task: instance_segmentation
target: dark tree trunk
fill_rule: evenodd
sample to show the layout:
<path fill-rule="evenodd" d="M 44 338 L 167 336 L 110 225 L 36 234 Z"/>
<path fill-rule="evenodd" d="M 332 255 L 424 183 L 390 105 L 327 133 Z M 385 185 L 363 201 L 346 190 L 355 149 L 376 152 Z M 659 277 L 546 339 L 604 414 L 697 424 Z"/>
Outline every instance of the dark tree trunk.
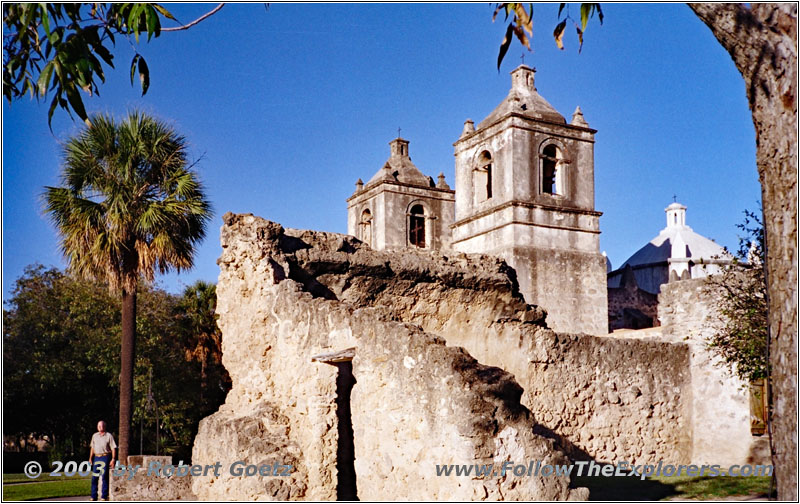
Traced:
<path fill-rule="evenodd" d="M 708 25 L 717 39 L 729 53 L 744 79 L 756 133 L 757 163 L 762 190 L 763 214 L 766 234 L 769 342 L 773 389 L 772 425 L 775 467 L 779 500 L 797 501 L 797 290 L 797 103 L 797 4 L 752 4 L 752 9 L 740 4 L 689 4 L 695 13 Z"/>
<path fill-rule="evenodd" d="M 122 325 L 120 387 L 119 436 L 118 461 L 126 465 L 130 447 L 133 401 L 133 371 L 135 359 L 136 321 L 136 289 L 124 288 L 122 292 Z"/>

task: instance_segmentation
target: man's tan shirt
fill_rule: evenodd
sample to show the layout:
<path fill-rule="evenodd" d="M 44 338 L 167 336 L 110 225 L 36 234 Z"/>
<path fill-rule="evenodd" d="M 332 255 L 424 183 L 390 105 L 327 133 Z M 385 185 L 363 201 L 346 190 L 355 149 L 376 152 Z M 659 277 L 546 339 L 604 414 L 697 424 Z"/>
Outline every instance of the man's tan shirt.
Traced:
<path fill-rule="evenodd" d="M 97 432 L 92 436 L 91 445 L 95 455 L 101 455 L 111 453 L 117 446 L 112 434 L 108 432 L 101 433 Z"/>

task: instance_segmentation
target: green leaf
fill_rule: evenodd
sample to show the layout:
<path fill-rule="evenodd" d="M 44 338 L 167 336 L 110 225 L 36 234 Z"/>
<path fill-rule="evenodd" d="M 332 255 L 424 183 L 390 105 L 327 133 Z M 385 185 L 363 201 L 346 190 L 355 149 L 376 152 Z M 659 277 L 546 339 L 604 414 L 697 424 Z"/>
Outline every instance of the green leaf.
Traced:
<path fill-rule="evenodd" d="M 141 56 L 137 53 L 133 58 L 131 63 L 130 74 L 131 85 L 133 85 L 137 62 L 140 58 Z"/>
<path fill-rule="evenodd" d="M 581 18 L 581 28 L 580 32 L 584 31 L 588 22 L 589 17 L 591 13 L 593 4 L 587 3 L 582 3 L 580 8 Z"/>
<path fill-rule="evenodd" d="M 566 3 L 560 3 L 559 9 L 558 12 L 558 16 L 556 17 L 560 18 L 563 10 L 566 5 Z"/>
<path fill-rule="evenodd" d="M 145 9 L 147 27 L 148 35 L 148 42 L 154 34 L 157 38 L 160 34 L 160 24 L 158 15 L 156 11 L 148 4 Z"/>
<path fill-rule="evenodd" d="M 130 11 L 127 22 L 128 26 L 128 33 L 133 33 L 135 37 L 137 44 L 139 41 L 139 29 L 140 15 L 142 11 L 143 7 L 142 5 L 135 5 Z"/>
<path fill-rule="evenodd" d="M 94 44 L 93 47 L 94 52 L 102 58 L 104 62 L 110 66 L 110 67 L 114 68 L 113 61 L 113 55 L 109 52 L 107 48 L 101 44 Z"/>
<path fill-rule="evenodd" d="M 71 83 L 64 88 L 70 105 L 79 117 L 89 126 L 91 126 L 91 124 L 86 113 L 82 99 L 77 89 L 74 84 Z"/>
<path fill-rule="evenodd" d="M 75 65 L 76 77 L 77 84 L 86 91 L 90 84 L 92 80 L 92 71 L 90 67 L 90 62 L 84 58 L 80 58 Z"/>
<path fill-rule="evenodd" d="M 51 102 L 48 112 L 48 125 L 52 133 L 52 124 L 51 126 L 52 118 L 53 114 L 58 104 L 58 95 L 56 94 Z"/>
<path fill-rule="evenodd" d="M 598 3 L 594 5 L 598 13 L 598 17 L 601 25 L 602 25 L 604 17 L 602 12 L 601 5 Z"/>
<path fill-rule="evenodd" d="M 513 28 L 513 24 L 509 24 L 507 28 L 505 36 L 501 45 L 498 56 L 497 63 L 498 73 L 502 62 L 510 46 L 512 40 Z"/>
<path fill-rule="evenodd" d="M 22 90 L 22 95 L 27 94 L 25 93 L 30 92 L 31 96 L 31 98 L 33 98 L 35 93 L 35 89 L 32 83 L 32 80 L 28 78 L 25 78 Z"/>
<path fill-rule="evenodd" d="M 50 29 L 49 18 L 47 11 L 47 4 L 39 4 L 41 9 L 42 24 L 48 37 L 49 37 L 50 33 Z"/>
<path fill-rule="evenodd" d="M 147 93 L 150 84 L 149 69 L 143 57 L 140 57 L 139 60 L 138 65 L 140 81 L 142 88 L 142 97 Z"/>
<path fill-rule="evenodd" d="M 61 42 L 61 39 L 63 34 L 64 28 L 62 27 L 57 27 L 48 37 L 49 42 L 55 46 Z"/>
<path fill-rule="evenodd" d="M 176 19 L 169 11 L 159 4 L 152 4 L 153 8 L 154 8 L 160 13 L 167 18 L 173 20 L 177 21 Z"/>
<path fill-rule="evenodd" d="M 54 68 L 53 62 L 51 61 L 45 66 L 40 74 L 37 84 L 39 89 L 39 94 L 42 95 L 46 94 L 49 81 L 52 75 Z"/>
<path fill-rule="evenodd" d="M 557 45 L 559 49 L 564 50 L 563 41 L 563 36 L 566 23 L 566 19 L 558 24 L 555 29 L 553 33 L 554 38 Z"/>

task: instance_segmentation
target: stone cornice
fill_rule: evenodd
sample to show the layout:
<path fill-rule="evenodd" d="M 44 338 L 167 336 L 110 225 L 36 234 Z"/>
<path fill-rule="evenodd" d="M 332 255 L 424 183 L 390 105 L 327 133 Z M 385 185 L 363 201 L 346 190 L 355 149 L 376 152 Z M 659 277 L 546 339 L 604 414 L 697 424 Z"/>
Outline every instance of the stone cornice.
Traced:
<path fill-rule="evenodd" d="M 504 122 L 512 118 L 519 118 L 523 120 L 527 123 L 540 124 L 547 126 L 554 126 L 578 132 L 585 132 L 593 135 L 598 131 L 591 128 L 540 119 L 533 119 L 522 114 L 516 113 L 509 113 L 490 124 L 466 136 L 460 138 L 452 144 L 455 147 L 462 143 L 478 137 L 483 133 L 487 133 L 492 129 Z M 545 133 L 552 133 L 552 131 L 544 131 L 540 128 L 519 126 L 512 123 L 509 127 Z M 581 140 L 594 143 L 594 139 L 577 138 Z M 492 133 L 487 136 L 493 136 L 498 133 Z"/>
<path fill-rule="evenodd" d="M 604 213 L 597 211 L 571 208 L 538 204 L 515 200 L 511 200 L 501 204 L 481 211 L 467 218 L 455 222 L 451 225 L 451 229 L 457 226 L 463 225 L 495 212 L 511 207 L 520 207 L 532 209 L 542 209 L 574 214 L 600 217 Z"/>
<path fill-rule="evenodd" d="M 410 188 L 421 190 L 430 191 L 444 195 L 452 195 L 453 199 L 445 197 L 441 197 L 435 198 L 447 201 L 453 201 L 455 194 L 455 190 L 451 189 L 445 189 L 434 187 L 415 184 L 403 183 L 398 181 L 388 180 L 380 180 L 365 186 L 362 190 L 355 193 L 345 200 L 349 203 L 357 198 L 366 194 L 366 193 L 375 189 L 382 189 L 382 191 L 391 192 L 397 194 L 409 194 L 387 188 L 380 188 L 381 185 L 385 184 L 389 186 L 394 186 Z"/>

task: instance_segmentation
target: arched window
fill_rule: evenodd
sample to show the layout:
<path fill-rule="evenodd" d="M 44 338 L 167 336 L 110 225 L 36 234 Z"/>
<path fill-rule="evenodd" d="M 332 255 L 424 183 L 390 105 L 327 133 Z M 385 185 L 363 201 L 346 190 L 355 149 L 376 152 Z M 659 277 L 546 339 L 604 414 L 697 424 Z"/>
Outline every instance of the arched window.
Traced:
<path fill-rule="evenodd" d="M 425 212 L 422 205 L 417 204 L 411 208 L 410 213 L 409 241 L 412 246 L 423 248 L 426 246 L 425 241 Z"/>
<path fill-rule="evenodd" d="M 372 228 L 371 230 L 372 217 L 371 213 L 369 209 L 364 209 L 361 215 L 360 228 L 360 239 L 364 242 L 371 246 L 372 246 Z"/>
<path fill-rule="evenodd" d="M 493 168 L 491 155 L 488 151 L 484 151 L 478 158 L 477 165 L 474 171 L 474 181 L 473 192 L 475 196 L 475 202 L 478 203 L 492 198 L 492 174 Z"/>
<path fill-rule="evenodd" d="M 541 157 L 541 192 L 556 195 L 565 195 L 565 164 L 563 159 L 563 155 L 556 145 L 550 144 L 543 149 Z"/>

